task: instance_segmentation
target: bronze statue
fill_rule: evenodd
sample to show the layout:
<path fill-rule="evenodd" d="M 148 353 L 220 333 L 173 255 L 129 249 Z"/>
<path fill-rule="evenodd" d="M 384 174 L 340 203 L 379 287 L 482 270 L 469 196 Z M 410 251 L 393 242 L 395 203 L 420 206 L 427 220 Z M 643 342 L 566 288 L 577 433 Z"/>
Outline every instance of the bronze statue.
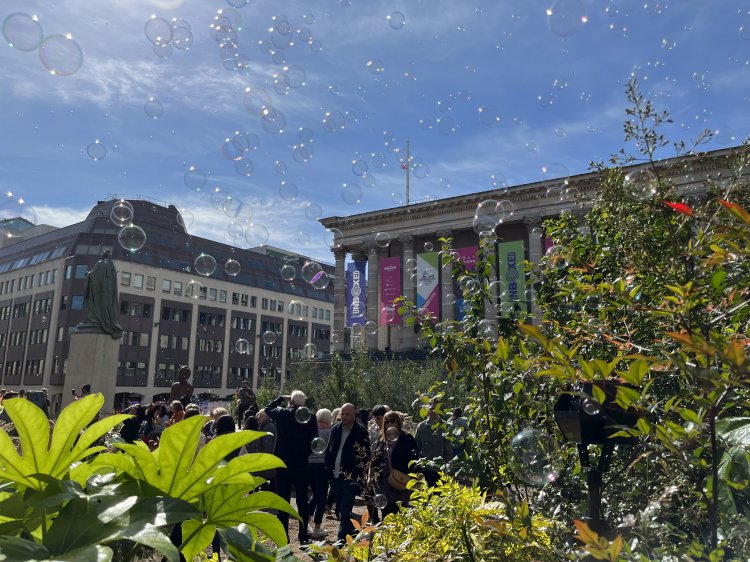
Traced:
<path fill-rule="evenodd" d="M 191 375 L 191 370 L 187 366 L 183 366 L 178 373 L 178 380 L 171 385 L 170 402 L 174 400 L 179 400 L 184 406 L 190 403 L 191 401 L 194 389 L 193 385 L 187 382 Z"/>
<path fill-rule="evenodd" d="M 117 320 L 119 306 L 117 288 L 117 273 L 111 258 L 110 250 L 105 250 L 101 258 L 87 274 L 84 298 L 84 312 L 87 318 L 77 326 L 77 333 L 102 333 L 110 335 L 114 339 L 120 339 L 123 331 Z"/>

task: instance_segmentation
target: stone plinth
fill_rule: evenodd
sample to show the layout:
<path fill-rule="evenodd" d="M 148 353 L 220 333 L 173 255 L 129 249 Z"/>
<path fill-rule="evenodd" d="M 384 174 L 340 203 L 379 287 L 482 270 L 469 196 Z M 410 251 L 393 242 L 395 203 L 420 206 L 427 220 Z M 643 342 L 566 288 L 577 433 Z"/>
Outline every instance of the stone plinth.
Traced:
<path fill-rule="evenodd" d="M 70 337 L 70 345 L 66 369 L 62 408 L 74 400 L 71 389 L 80 394 L 81 387 L 86 384 L 91 385 L 91 393 L 102 393 L 105 399 L 101 414 L 107 415 L 112 413 L 114 405 L 119 349 L 122 340 L 113 338 L 108 334 L 80 333 L 73 332 Z"/>

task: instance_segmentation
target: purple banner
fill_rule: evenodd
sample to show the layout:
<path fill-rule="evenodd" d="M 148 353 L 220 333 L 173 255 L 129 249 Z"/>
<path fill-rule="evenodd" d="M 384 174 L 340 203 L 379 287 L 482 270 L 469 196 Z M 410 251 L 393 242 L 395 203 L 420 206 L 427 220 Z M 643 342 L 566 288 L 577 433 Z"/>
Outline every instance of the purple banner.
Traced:
<path fill-rule="evenodd" d="M 466 266 L 468 270 L 472 270 L 476 267 L 477 255 L 478 247 L 474 246 L 461 248 L 456 249 L 456 252 L 460 261 Z"/>
<path fill-rule="evenodd" d="M 402 295 L 401 284 L 401 261 L 400 257 L 391 257 L 387 258 L 381 258 L 379 262 L 380 298 L 380 325 L 401 325 L 401 320 L 393 304 L 393 300 Z"/>
<path fill-rule="evenodd" d="M 367 261 L 356 261 L 347 265 L 346 309 L 347 313 L 346 326 L 350 327 L 354 325 L 364 325 L 366 321 L 366 281 L 365 270 Z"/>

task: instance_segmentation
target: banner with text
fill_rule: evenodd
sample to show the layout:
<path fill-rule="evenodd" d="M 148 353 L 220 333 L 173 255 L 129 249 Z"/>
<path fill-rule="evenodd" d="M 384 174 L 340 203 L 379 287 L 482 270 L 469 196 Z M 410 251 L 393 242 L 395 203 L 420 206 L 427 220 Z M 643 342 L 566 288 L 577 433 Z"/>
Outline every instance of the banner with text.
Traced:
<path fill-rule="evenodd" d="M 459 260 L 466 266 L 468 270 L 473 270 L 476 266 L 478 247 L 476 246 L 455 249 Z M 456 297 L 456 319 L 461 322 L 464 318 L 464 302 L 463 293 L 459 287 L 456 287 L 455 291 Z"/>
<path fill-rule="evenodd" d="M 400 325 L 401 321 L 396 309 L 393 304 L 394 299 L 398 298 L 402 294 L 401 283 L 401 261 L 400 257 L 389 257 L 387 258 L 380 258 L 379 262 L 380 300 L 380 325 Z"/>
<path fill-rule="evenodd" d="M 430 252 L 417 255 L 417 307 L 430 313 L 431 316 L 436 319 L 440 317 L 440 295 L 438 277 L 438 265 L 439 261 L 438 252 Z"/>
<path fill-rule="evenodd" d="M 366 321 L 366 277 L 365 272 L 367 261 L 356 261 L 347 265 L 347 273 L 346 298 L 347 310 L 346 326 L 350 327 L 354 325 L 364 325 Z"/>
<path fill-rule="evenodd" d="M 506 289 L 500 308 L 502 316 L 507 317 L 510 311 L 516 308 L 520 310 L 526 310 L 527 305 L 525 293 L 526 285 L 524 267 L 524 241 L 519 241 L 500 243 L 498 247 L 499 279 L 505 283 Z"/>

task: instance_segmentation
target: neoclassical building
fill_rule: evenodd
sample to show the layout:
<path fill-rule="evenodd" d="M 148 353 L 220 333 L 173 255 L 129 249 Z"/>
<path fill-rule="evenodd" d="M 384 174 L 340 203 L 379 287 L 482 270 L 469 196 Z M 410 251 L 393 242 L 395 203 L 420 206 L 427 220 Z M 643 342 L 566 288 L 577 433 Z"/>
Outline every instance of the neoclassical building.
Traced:
<path fill-rule="evenodd" d="M 442 320 L 451 320 L 461 316 L 460 290 L 448 267 L 443 269 L 439 262 L 440 238 L 453 238 L 452 246 L 462 258 L 470 261 L 477 250 L 483 226 L 474 224 L 478 205 L 487 200 L 502 202 L 502 222 L 495 228 L 497 257 L 495 275 L 506 283 L 507 290 L 490 314 L 500 314 L 510 306 L 534 312 L 534 292 L 530 285 L 526 286 L 522 268 L 523 260 L 537 262 L 552 242 L 545 238 L 541 229 L 543 221 L 568 210 L 584 219 L 600 179 L 599 171 L 563 178 L 558 178 L 442 199 L 419 202 L 397 207 L 342 217 L 336 216 L 319 221 L 334 234 L 332 250 L 335 260 L 334 314 L 332 342 L 333 351 L 349 351 L 352 339 L 352 330 L 360 330 L 369 350 L 409 351 L 417 348 L 417 336 L 412 328 L 405 328 L 389 307 L 394 295 L 402 295 L 419 306 L 427 306 L 434 316 Z M 735 147 L 693 156 L 668 159 L 657 163 L 661 173 L 671 181 L 681 193 L 695 195 L 705 192 L 707 178 L 719 180 L 727 174 L 732 156 L 741 148 Z M 638 174 L 646 167 L 639 165 L 623 168 L 625 173 Z"/>

